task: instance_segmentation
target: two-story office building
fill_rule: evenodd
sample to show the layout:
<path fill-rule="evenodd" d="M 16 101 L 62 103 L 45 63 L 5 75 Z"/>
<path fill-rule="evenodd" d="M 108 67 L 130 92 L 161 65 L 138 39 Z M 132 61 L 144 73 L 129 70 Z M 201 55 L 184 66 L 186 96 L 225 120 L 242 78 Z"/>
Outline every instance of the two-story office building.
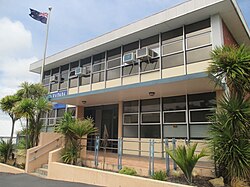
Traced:
<path fill-rule="evenodd" d="M 110 138 L 118 138 L 118 137 L 139 139 L 150 138 L 160 139 L 167 138 L 173 138 L 202 139 L 206 137 L 209 124 L 207 117 L 216 108 L 216 100 L 223 91 L 223 86 L 215 86 L 206 72 L 209 65 L 211 50 L 217 46 L 236 44 L 250 44 L 250 35 L 247 25 L 237 4 L 234 0 L 191 0 L 105 34 L 53 55 L 46 58 L 45 71 L 43 79 L 44 86 L 50 91 L 53 102 L 61 103 L 54 106 L 54 110 L 44 117 L 44 130 L 51 131 L 55 124 L 55 119 L 60 118 L 66 110 L 75 111 L 76 117 L 81 118 L 89 116 L 93 117 L 95 124 L 99 129 L 102 136 L 105 124 Z M 42 60 L 30 64 L 30 71 L 40 73 Z"/>

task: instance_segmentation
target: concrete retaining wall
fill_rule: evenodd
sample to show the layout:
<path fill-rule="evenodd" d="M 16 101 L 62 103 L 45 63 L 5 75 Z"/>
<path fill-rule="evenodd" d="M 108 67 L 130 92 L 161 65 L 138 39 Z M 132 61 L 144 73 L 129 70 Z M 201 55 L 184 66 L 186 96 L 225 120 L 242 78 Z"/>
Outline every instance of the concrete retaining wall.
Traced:
<path fill-rule="evenodd" d="M 25 171 L 21 169 L 8 165 L 1 163 L 0 164 L 0 172 L 11 173 L 16 174 L 25 173 Z"/>

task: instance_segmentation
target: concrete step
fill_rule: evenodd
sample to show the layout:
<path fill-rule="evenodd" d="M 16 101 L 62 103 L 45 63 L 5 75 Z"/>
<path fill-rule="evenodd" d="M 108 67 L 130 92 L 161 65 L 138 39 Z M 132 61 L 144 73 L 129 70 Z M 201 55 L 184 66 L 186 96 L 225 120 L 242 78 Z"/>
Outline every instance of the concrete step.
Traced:
<path fill-rule="evenodd" d="M 49 169 L 43 168 L 37 168 L 35 171 L 35 173 L 45 176 L 47 176 L 48 170 Z"/>
<path fill-rule="evenodd" d="M 47 176 L 43 175 L 42 175 L 38 173 L 32 172 L 34 173 L 30 173 L 30 175 L 31 175 L 42 178 L 47 178 Z"/>
<path fill-rule="evenodd" d="M 42 168 L 47 169 L 48 169 L 48 164 L 42 164 Z"/>

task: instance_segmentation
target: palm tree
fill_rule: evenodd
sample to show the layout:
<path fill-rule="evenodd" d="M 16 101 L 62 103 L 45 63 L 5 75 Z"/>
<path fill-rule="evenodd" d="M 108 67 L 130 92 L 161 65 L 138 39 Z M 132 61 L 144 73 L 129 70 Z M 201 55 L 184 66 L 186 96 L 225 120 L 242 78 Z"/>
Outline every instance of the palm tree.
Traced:
<path fill-rule="evenodd" d="M 250 134 L 250 99 L 249 95 L 250 89 L 250 49 L 243 45 L 241 46 L 226 46 L 218 47 L 211 53 L 212 61 L 208 70 L 208 74 L 215 76 L 217 85 L 223 81 L 227 84 L 228 91 L 218 103 L 218 107 L 216 113 L 209 119 L 212 123 L 210 129 L 210 142 L 212 149 L 215 162 L 218 166 L 218 174 L 223 176 L 227 181 L 232 183 L 238 179 L 247 179 L 250 175 L 250 146 L 249 142 Z"/>
<path fill-rule="evenodd" d="M 20 115 L 16 109 L 15 110 L 16 103 L 21 99 L 16 95 L 8 95 L 10 96 L 6 96 L 0 100 L 0 106 L 1 110 L 9 115 L 12 121 L 12 126 L 10 138 L 9 143 L 12 144 L 13 137 L 14 131 L 15 122 L 20 119 Z M 8 152 L 8 156 L 9 156 L 11 151 L 9 148 Z"/>
<path fill-rule="evenodd" d="M 51 103 L 46 100 L 45 97 L 47 93 L 47 90 L 40 84 L 30 84 L 26 82 L 25 82 L 21 84 L 21 89 L 17 91 L 18 95 L 23 98 L 18 104 L 17 109 L 23 117 L 27 118 L 26 119 L 26 127 L 27 131 L 25 132 L 29 132 L 30 140 L 26 139 L 26 143 L 30 141 L 32 147 L 38 145 L 40 131 L 42 127 L 41 117 L 44 112 L 48 112 L 52 107 Z"/>
<path fill-rule="evenodd" d="M 97 130 L 94 126 L 93 120 L 90 118 L 84 119 L 82 120 L 73 118 L 71 113 L 66 112 L 61 120 L 55 130 L 55 132 L 63 134 L 65 137 L 65 147 L 63 152 L 62 159 L 67 163 L 76 164 L 76 160 L 81 157 L 81 151 L 82 147 L 81 143 L 83 136 L 92 134 L 96 132 L 97 132 Z"/>
<path fill-rule="evenodd" d="M 245 94 L 250 92 L 250 49 L 243 45 L 239 46 L 241 47 L 235 46 L 228 46 L 218 47 L 213 50 L 211 54 L 212 60 L 208 69 L 208 73 L 216 78 L 216 83 L 220 83 L 224 81 L 226 81 L 226 83 L 231 93 L 237 93 L 245 95 Z"/>
<path fill-rule="evenodd" d="M 9 157 L 9 152 L 12 152 L 13 146 L 12 142 L 11 144 L 10 141 L 4 142 L 6 141 L 2 140 L 0 142 L 0 156 L 3 157 L 3 162 L 6 163 Z"/>

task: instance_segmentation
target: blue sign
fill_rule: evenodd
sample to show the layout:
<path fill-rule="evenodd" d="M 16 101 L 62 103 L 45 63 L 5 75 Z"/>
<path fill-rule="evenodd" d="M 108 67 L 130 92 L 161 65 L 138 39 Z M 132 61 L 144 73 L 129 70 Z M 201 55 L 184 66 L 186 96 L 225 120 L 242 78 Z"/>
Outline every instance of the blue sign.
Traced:
<path fill-rule="evenodd" d="M 65 96 L 67 95 L 67 91 L 59 91 L 61 92 L 52 93 L 48 95 L 48 99 L 50 100 L 54 98 Z M 54 103 L 53 104 L 53 109 L 61 109 L 66 108 L 66 104 Z"/>

